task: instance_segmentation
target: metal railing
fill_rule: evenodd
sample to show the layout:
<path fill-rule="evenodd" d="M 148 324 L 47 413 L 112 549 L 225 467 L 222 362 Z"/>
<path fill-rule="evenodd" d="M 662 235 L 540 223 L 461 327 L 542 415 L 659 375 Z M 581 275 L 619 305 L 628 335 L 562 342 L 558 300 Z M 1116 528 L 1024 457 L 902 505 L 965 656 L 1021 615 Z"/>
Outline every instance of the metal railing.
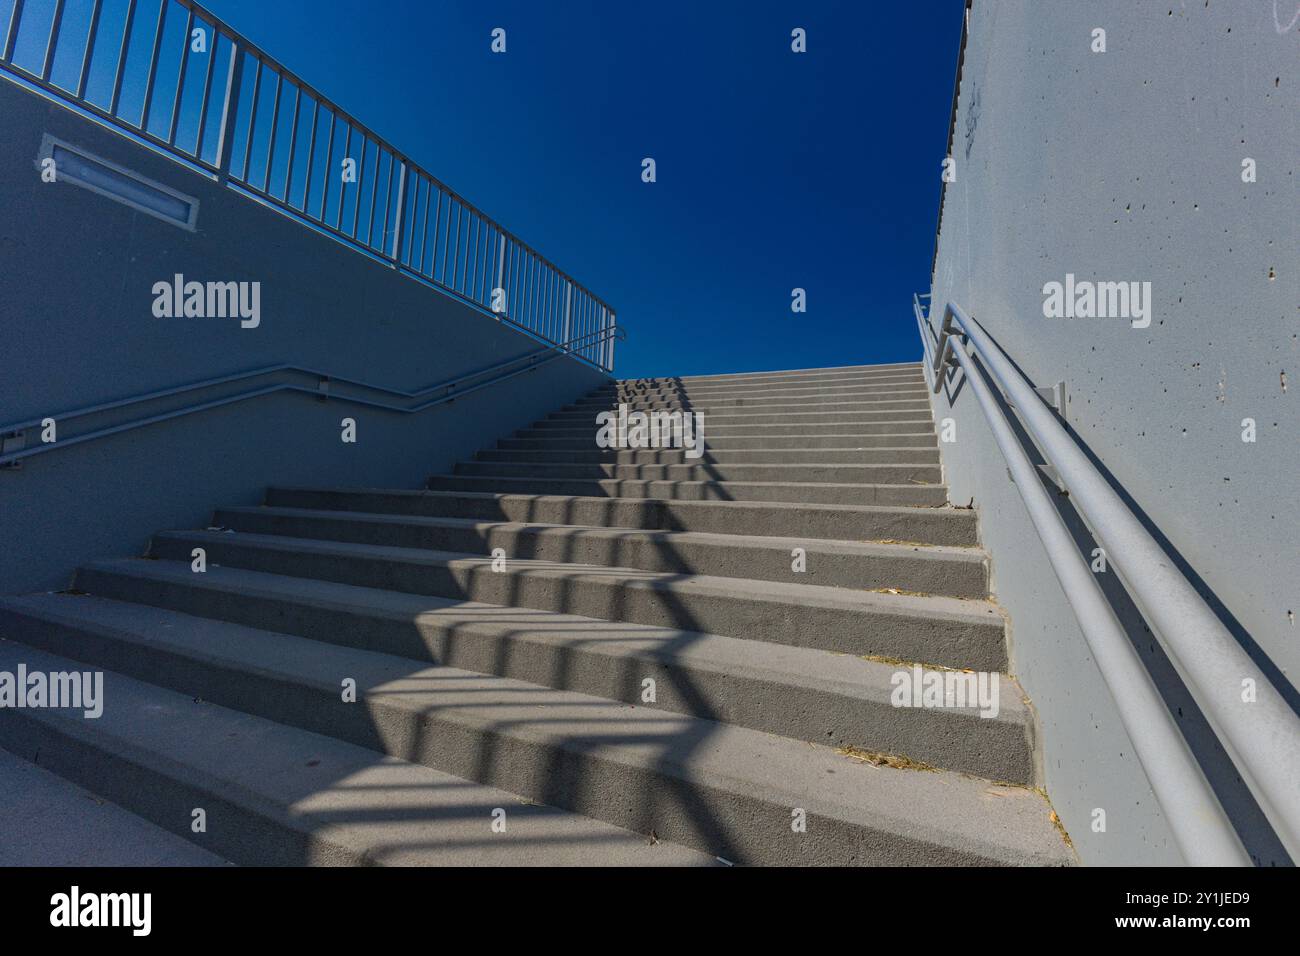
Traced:
<path fill-rule="evenodd" d="M 7 22 L 0 21 L 0 71 L 6 71 L 240 191 L 391 265 L 399 272 L 450 293 L 547 342 L 566 342 L 617 324 L 613 309 L 572 277 L 192 0 L 14 0 Z M 613 366 L 613 336 L 603 336 L 572 354 L 608 372 Z"/>
<path fill-rule="evenodd" d="M 538 368 L 560 357 L 592 344 L 604 348 L 607 339 L 622 338 L 622 328 L 613 325 L 561 343 L 553 343 L 530 353 L 411 392 L 291 365 L 265 367 L 147 393 L 50 416 L 62 432 L 79 421 L 124 412 L 123 419 L 46 443 L 29 444 L 29 435 L 41 430 L 46 421 L 40 418 L 0 427 L 0 469 L 18 468 L 26 459 L 162 422 L 282 392 L 306 394 L 324 400 L 339 401 L 389 412 L 411 414 L 445 404 Z M 162 410 L 143 412 L 144 407 L 163 400 L 216 392 L 221 394 Z M 262 382 L 244 390 L 226 391 L 230 387 L 273 378 L 299 380 Z M 384 398 L 366 397 L 372 393 Z"/>
<path fill-rule="evenodd" d="M 959 367 L 977 399 L 1095 659 L 1182 853 L 1194 865 L 1249 865 L 1250 858 L 1143 663 L 987 383 L 983 369 L 987 369 L 1107 556 L 1288 853 L 1300 861 L 1300 718 L 1088 458 L 1040 395 L 975 320 L 953 303 L 947 304 L 937 336 L 916 295 L 914 310 L 925 353 L 927 378 L 936 394 L 943 386 L 947 368 Z M 1257 698 L 1248 704 L 1242 696 L 1246 681 L 1251 681 Z"/>

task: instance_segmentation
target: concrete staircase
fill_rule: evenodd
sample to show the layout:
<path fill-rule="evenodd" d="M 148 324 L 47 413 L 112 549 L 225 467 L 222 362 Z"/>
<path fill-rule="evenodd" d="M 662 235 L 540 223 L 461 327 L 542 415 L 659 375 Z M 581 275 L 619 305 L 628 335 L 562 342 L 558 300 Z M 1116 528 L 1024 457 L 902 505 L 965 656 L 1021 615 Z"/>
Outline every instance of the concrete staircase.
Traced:
<path fill-rule="evenodd" d="M 104 669 L 106 706 L 97 721 L 59 710 L 0 710 L 0 745 L 233 863 L 592 864 L 1071 864 L 1073 856 L 1036 784 L 1032 714 L 1013 679 L 1001 676 L 998 716 L 982 718 L 974 707 L 894 707 L 894 676 L 917 662 L 935 670 L 1006 671 L 1005 619 L 991 601 L 973 512 L 948 506 L 922 373 L 915 364 L 619 382 L 598 390 L 428 482 L 427 491 L 270 488 L 265 506 L 218 508 L 211 529 L 156 534 L 145 559 L 107 561 L 79 569 L 72 590 L 0 601 L 0 671 Z M 692 461 L 680 450 L 598 450 L 595 415 L 618 404 L 704 412 L 706 455 Z M 206 810 L 207 832 L 191 832 L 192 809 Z M 795 548 L 806 554 L 806 572 L 792 571 Z M 343 701 L 344 681 L 356 681 L 356 702 Z M 192 554 L 202 548 L 208 568 L 192 571 Z M 495 810 L 504 810 L 505 832 L 493 831 Z"/>

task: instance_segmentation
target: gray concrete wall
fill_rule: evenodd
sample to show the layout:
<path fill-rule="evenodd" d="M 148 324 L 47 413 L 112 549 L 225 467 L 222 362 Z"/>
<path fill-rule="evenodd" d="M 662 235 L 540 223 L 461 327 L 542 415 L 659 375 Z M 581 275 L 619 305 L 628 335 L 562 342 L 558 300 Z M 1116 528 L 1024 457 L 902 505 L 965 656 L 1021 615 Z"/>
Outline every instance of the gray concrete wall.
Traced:
<path fill-rule="evenodd" d="M 1242 643 L 1293 693 L 1300 664 L 1300 525 L 1295 500 L 1300 464 L 1296 163 L 1300 152 L 1295 115 L 1299 23 L 1286 27 L 1295 4 L 1198 2 L 974 0 L 954 137 L 957 179 L 947 186 L 933 292 L 936 323 L 945 301 L 956 301 L 985 326 L 1036 386 L 1067 382 L 1067 422 L 1186 567 Z M 955 418 L 958 441 L 941 447 L 954 502 L 974 501 L 994 564 L 996 593 L 1011 615 L 1014 668 L 1040 714 L 1046 787 L 1084 862 L 1146 864 L 1181 860 L 1132 747 L 969 388 L 936 401 L 936 418 Z M 1262 863 L 1286 860 L 1151 638 L 1130 609 L 1124 618 L 1251 849 Z M 1153 321 L 1143 329 L 1122 318 L 1045 318 L 1043 286 L 1068 274 L 1087 280 L 1138 280 L 1152 283 Z M 1106 53 L 1091 52 L 1094 28 L 1106 30 Z M 1242 442 L 1244 418 L 1255 419 L 1258 441 Z M 1246 157 L 1256 161 L 1257 182 L 1241 180 Z M 1098 807 L 1106 811 L 1106 833 L 1091 828 Z M 1122 603 L 1124 596 L 1110 573 L 1105 583 Z"/>
<path fill-rule="evenodd" d="M 212 377 L 284 363 L 405 390 L 422 388 L 538 349 L 538 343 L 454 299 L 397 274 L 389 268 L 6 80 L 0 85 L 0 420 L 0 426 Z M 206 525 L 214 505 L 259 502 L 269 484 L 416 486 L 425 478 L 609 379 L 568 357 L 494 387 L 423 413 L 402 415 L 298 395 L 271 396 L 31 458 L 19 471 L 0 471 L 0 594 L 66 586 L 75 565 L 88 559 L 141 553 L 151 531 Z M 72 184 L 42 182 L 34 164 L 45 132 L 200 199 L 198 230 L 193 234 Z M 198 281 L 261 281 L 260 327 L 243 330 L 235 319 L 155 319 L 151 287 L 177 273 Z M 340 421 L 345 415 L 358 421 L 358 443 L 342 443 Z"/>

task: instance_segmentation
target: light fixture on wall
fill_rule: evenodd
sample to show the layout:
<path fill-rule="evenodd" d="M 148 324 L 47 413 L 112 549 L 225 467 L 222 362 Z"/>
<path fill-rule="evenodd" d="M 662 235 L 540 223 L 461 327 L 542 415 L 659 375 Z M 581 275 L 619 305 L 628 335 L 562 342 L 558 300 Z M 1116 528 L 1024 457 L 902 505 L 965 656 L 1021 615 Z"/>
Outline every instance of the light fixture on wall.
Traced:
<path fill-rule="evenodd" d="M 191 231 L 196 228 L 199 205 L 198 199 L 147 178 L 129 169 L 90 154 L 81 149 L 47 134 L 43 138 L 36 164 L 40 172 L 52 168 L 55 182 L 71 183 L 120 202 L 146 214 Z"/>

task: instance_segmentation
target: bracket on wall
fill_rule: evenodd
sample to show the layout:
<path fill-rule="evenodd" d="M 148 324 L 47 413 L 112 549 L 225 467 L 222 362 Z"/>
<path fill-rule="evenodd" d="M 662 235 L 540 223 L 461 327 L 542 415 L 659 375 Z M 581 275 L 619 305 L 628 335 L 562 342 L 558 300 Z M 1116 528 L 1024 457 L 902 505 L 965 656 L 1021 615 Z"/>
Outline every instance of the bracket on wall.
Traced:
<path fill-rule="evenodd" d="M 319 378 L 317 391 L 319 401 L 325 401 L 328 399 L 330 380 L 329 376 L 322 376 Z"/>
<path fill-rule="evenodd" d="M 1035 387 L 1034 390 L 1045 403 L 1054 409 L 1064 425 L 1066 418 L 1066 387 L 1064 381 L 1058 381 L 1055 385 Z M 1068 490 L 1055 467 L 1049 463 L 1038 464 L 1038 467 L 1051 483 L 1056 486 L 1060 493 L 1068 495 Z"/>
<path fill-rule="evenodd" d="M 1063 419 L 1066 413 L 1065 407 L 1066 403 L 1066 387 L 1064 381 L 1059 381 L 1055 385 L 1035 387 L 1035 392 L 1043 399 L 1045 403 L 1054 408 Z"/>

